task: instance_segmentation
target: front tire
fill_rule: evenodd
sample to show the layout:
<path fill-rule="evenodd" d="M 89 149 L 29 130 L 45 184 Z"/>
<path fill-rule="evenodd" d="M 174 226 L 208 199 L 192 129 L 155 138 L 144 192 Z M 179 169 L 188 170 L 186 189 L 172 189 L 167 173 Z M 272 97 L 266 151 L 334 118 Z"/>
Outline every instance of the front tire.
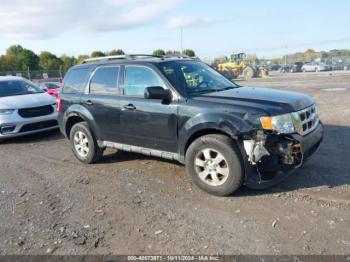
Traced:
<path fill-rule="evenodd" d="M 251 66 L 247 66 L 243 69 L 242 73 L 245 79 L 250 79 L 256 76 L 256 70 Z"/>
<path fill-rule="evenodd" d="M 82 122 L 75 124 L 72 128 L 70 132 L 70 140 L 72 148 L 73 153 L 80 161 L 84 163 L 89 164 L 97 162 L 101 159 L 103 154 L 103 150 L 98 145 L 96 140 L 94 136 L 90 130 L 86 122 Z"/>
<path fill-rule="evenodd" d="M 242 185 L 244 176 L 242 160 L 239 150 L 233 140 L 226 136 L 222 135 L 205 135 L 195 140 L 189 147 L 186 154 L 186 168 L 188 173 L 192 178 L 197 186 L 203 190 L 211 194 L 221 196 L 226 196 L 230 195 L 238 189 Z"/>

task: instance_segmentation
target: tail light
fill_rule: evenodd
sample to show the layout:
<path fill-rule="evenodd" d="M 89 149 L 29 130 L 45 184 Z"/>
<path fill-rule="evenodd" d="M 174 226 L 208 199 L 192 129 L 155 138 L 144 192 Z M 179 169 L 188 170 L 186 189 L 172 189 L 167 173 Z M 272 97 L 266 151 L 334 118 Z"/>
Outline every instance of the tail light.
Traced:
<path fill-rule="evenodd" d="M 62 108 L 62 104 L 61 97 L 58 93 L 57 96 L 56 101 L 57 107 L 57 111 L 60 112 Z"/>

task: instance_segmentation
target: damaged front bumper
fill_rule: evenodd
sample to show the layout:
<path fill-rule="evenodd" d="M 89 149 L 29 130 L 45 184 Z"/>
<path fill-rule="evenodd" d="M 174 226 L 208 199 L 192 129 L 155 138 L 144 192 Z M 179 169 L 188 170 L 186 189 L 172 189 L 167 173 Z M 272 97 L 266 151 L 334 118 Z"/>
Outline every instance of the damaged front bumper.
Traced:
<path fill-rule="evenodd" d="M 304 136 L 298 134 L 282 135 L 258 133 L 254 140 L 244 140 L 244 151 L 246 152 L 245 165 L 245 170 L 246 176 L 245 183 L 249 188 L 256 189 L 264 189 L 279 183 L 303 165 L 311 155 L 313 155 L 318 149 L 323 138 L 323 126 L 320 122 L 313 131 Z"/>

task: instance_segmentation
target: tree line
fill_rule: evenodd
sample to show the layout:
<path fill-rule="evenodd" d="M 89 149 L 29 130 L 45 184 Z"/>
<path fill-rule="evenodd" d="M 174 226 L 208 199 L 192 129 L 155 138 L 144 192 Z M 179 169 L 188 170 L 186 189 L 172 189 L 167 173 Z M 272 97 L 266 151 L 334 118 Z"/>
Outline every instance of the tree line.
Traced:
<path fill-rule="evenodd" d="M 20 45 L 13 45 L 7 49 L 5 54 L 0 56 L 0 72 L 10 71 L 12 72 L 16 71 L 20 71 L 51 70 L 62 70 L 63 72 L 67 71 L 70 67 L 79 63 L 85 59 L 89 58 L 109 56 L 118 55 L 125 55 L 124 51 L 121 49 L 113 49 L 107 52 L 98 51 L 94 51 L 89 55 L 69 56 L 65 55 L 59 56 L 47 51 L 43 51 L 38 54 L 35 53 L 31 50 L 25 48 Z M 153 51 L 153 55 L 160 56 L 168 54 L 173 54 L 180 53 L 182 52 L 170 50 L 166 51 L 162 49 L 158 49 Z M 190 49 L 185 49 L 182 53 L 191 57 L 195 56 L 195 52 Z"/>
<path fill-rule="evenodd" d="M 334 49 L 327 52 L 328 51 L 317 51 L 313 49 L 310 48 L 303 52 L 298 52 L 291 54 L 286 55 L 279 58 L 271 59 L 271 63 L 274 64 L 280 64 L 298 62 L 310 62 L 316 60 L 326 61 L 337 60 L 349 60 L 350 58 L 350 50 L 346 49 Z"/>
<path fill-rule="evenodd" d="M 113 49 L 106 52 L 98 51 L 94 51 L 89 55 L 68 56 L 66 55 L 59 56 L 47 51 L 43 51 L 38 54 L 35 53 L 31 50 L 25 48 L 20 45 L 13 45 L 8 48 L 5 54 L 0 56 L 0 72 L 30 71 L 43 70 L 60 70 L 65 73 L 70 67 L 79 63 L 85 59 L 90 58 L 125 54 L 122 49 Z M 263 65 L 269 62 L 272 64 L 284 64 L 285 62 L 290 63 L 299 61 L 303 62 L 315 60 L 315 59 L 328 60 L 336 58 L 346 59 L 350 59 L 350 50 L 346 49 L 334 49 L 327 52 L 323 51 L 318 52 L 313 49 L 308 49 L 304 52 L 299 52 L 272 59 L 262 59 L 253 54 L 247 54 L 247 62 Z M 188 49 L 182 51 L 170 50 L 166 51 L 162 49 L 156 49 L 152 54 L 156 56 L 162 56 L 168 54 L 183 54 L 192 57 L 196 56 L 195 51 Z M 213 66 L 227 61 L 225 55 L 214 59 L 212 63 Z"/>

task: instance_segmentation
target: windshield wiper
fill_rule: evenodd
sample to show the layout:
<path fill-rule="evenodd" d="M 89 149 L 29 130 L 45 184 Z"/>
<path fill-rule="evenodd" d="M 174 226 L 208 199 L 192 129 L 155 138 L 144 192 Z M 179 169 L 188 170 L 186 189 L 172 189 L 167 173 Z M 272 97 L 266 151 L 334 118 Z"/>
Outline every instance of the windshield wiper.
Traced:
<path fill-rule="evenodd" d="M 205 90 L 200 90 L 193 92 L 190 93 L 192 94 L 207 93 L 210 92 L 217 92 L 220 90 L 218 89 L 203 89 Z"/>
<path fill-rule="evenodd" d="M 214 92 L 218 92 L 227 90 L 235 88 L 233 85 L 232 87 L 228 87 L 216 89 L 207 89 L 201 90 L 194 92 L 193 93 L 193 94 L 198 93 Z"/>

